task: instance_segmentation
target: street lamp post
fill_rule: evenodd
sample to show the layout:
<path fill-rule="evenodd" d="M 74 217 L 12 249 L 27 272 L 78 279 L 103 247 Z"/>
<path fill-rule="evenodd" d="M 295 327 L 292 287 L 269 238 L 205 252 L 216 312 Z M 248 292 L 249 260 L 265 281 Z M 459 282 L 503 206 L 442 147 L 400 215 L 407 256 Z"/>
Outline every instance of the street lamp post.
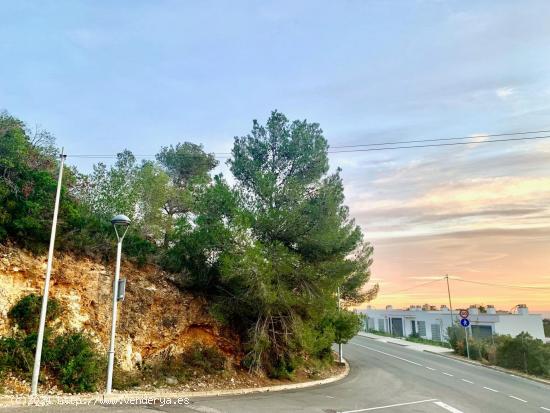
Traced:
<path fill-rule="evenodd" d="M 118 292 L 121 260 L 122 242 L 131 220 L 126 216 L 121 214 L 115 216 L 111 221 L 117 236 L 117 251 L 115 275 L 113 283 L 112 321 L 111 330 L 110 343 L 108 355 L 108 366 L 107 377 L 106 394 L 110 394 L 112 390 L 112 382 L 114 359 L 115 335 L 116 330 L 117 310 Z M 119 229 L 123 232 L 119 235 Z"/>
<path fill-rule="evenodd" d="M 341 342 L 339 343 L 338 344 L 339 362 L 339 363 L 343 363 L 343 347 Z M 338 287 L 337 291 L 338 309 L 339 313 L 341 310 L 341 306 L 340 291 L 340 287 Z"/>

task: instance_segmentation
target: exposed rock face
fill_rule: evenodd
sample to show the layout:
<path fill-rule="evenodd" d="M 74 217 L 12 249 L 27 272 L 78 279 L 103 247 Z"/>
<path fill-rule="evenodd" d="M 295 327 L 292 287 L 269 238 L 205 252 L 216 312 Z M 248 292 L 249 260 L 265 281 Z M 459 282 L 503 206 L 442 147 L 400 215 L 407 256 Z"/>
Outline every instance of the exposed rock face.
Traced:
<path fill-rule="evenodd" d="M 181 353 L 196 342 L 216 346 L 231 359 L 236 362 L 240 361 L 238 338 L 228 330 L 220 327 L 207 312 L 204 300 L 181 292 L 169 280 L 168 274 L 151 265 L 139 269 L 131 263 L 122 261 L 121 277 L 127 278 L 125 301 L 119 302 L 116 353 L 123 369 L 128 370 L 156 356 Z M 85 331 L 97 342 L 100 350 L 106 352 L 110 333 L 112 289 L 114 265 L 107 266 L 87 258 L 78 258 L 68 255 L 55 254 L 49 295 L 58 299 L 66 310 L 61 317 L 60 330 L 74 330 Z M 8 311 L 20 298 L 31 293 L 42 294 L 46 265 L 46 256 L 35 256 L 23 250 L 0 245 L 0 335 L 9 335 L 11 327 L 7 318 Z"/>

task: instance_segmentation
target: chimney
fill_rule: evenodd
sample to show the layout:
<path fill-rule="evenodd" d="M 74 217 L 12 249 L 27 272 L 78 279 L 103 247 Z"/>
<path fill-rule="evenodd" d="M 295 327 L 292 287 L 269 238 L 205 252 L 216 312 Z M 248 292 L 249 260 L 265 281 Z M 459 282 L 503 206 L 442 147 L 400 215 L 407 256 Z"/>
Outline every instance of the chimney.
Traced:
<path fill-rule="evenodd" d="M 430 306 L 429 304 L 425 304 L 421 307 L 422 309 L 422 311 L 428 311 L 430 310 Z"/>
<path fill-rule="evenodd" d="M 422 311 L 422 306 L 418 305 L 416 307 L 417 312 L 418 311 Z"/>
<path fill-rule="evenodd" d="M 523 315 L 528 315 L 528 307 L 524 304 L 518 304 L 517 309 L 518 307 L 518 314 Z"/>
<path fill-rule="evenodd" d="M 440 307 L 440 311 L 447 311 L 449 310 L 447 306 L 445 305 L 441 305 Z"/>
<path fill-rule="evenodd" d="M 487 314 L 496 314 L 496 310 L 494 306 L 495 305 L 487 305 Z"/>
<path fill-rule="evenodd" d="M 477 315 L 479 314 L 479 310 L 477 306 L 475 305 L 470 305 L 469 310 L 470 315 Z"/>
<path fill-rule="evenodd" d="M 386 310 L 393 310 L 393 306 L 391 305 L 386 305 Z"/>

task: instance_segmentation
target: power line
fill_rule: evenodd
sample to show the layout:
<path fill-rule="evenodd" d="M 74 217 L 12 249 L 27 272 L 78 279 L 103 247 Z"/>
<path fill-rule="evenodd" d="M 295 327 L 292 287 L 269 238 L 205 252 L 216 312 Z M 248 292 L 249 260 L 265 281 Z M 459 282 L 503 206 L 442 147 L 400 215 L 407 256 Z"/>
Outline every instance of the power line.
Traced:
<path fill-rule="evenodd" d="M 441 278 L 436 279 L 428 282 L 415 285 L 414 286 L 399 290 L 390 292 L 385 294 L 386 295 L 390 295 L 402 292 L 407 291 L 424 286 L 432 284 L 436 282 L 442 281 L 445 277 L 441 277 Z"/>
<path fill-rule="evenodd" d="M 368 147 L 370 148 L 362 149 L 354 149 L 346 150 L 328 151 L 329 154 L 379 151 L 435 147 L 480 144 L 517 141 L 537 140 L 550 138 L 550 135 L 486 140 L 487 141 L 450 142 L 445 141 L 465 139 L 477 139 L 485 137 L 511 136 L 550 132 L 550 130 L 541 130 L 539 131 L 530 131 L 510 133 L 492 134 L 467 137 L 427 139 L 404 141 L 385 142 L 366 144 L 335 146 L 331 147 L 336 149 L 345 148 L 355 148 Z M 75 154 L 67 157 L 87 159 L 100 159 L 117 158 L 117 154 Z M 420 143 L 423 142 L 440 142 L 431 144 L 384 147 L 370 147 L 371 146 L 382 146 L 411 143 Z M 228 159 L 230 153 L 226 152 L 213 152 L 208 154 L 214 155 L 215 159 Z M 146 158 L 153 158 L 157 155 L 151 154 L 136 154 L 135 157 Z M 189 154 L 183 156 L 194 157 L 200 157 L 201 155 Z"/>
<path fill-rule="evenodd" d="M 333 151 L 328 153 L 336 154 L 341 153 L 364 152 L 392 150 L 402 149 L 423 148 L 430 147 L 451 146 L 464 145 L 481 144 L 502 142 L 517 141 L 544 139 L 550 138 L 550 134 L 545 136 L 527 137 L 518 138 L 498 139 L 485 141 L 473 142 L 464 142 L 442 143 L 436 144 L 416 145 L 408 146 L 386 147 L 378 148 L 358 149 L 338 151 Z"/>
<path fill-rule="evenodd" d="M 385 142 L 364 144 L 345 145 L 335 146 L 330 147 L 333 148 L 342 148 L 365 147 L 375 146 L 394 145 L 398 144 L 419 143 L 426 142 L 449 141 L 453 140 L 474 139 L 496 137 L 508 136 L 521 135 L 533 134 L 538 133 L 546 133 L 550 132 L 550 130 L 540 130 L 538 131 L 530 131 L 509 133 L 489 134 L 485 134 L 481 135 L 460 137 L 448 138 L 442 138 L 424 139 L 404 141 Z"/>
<path fill-rule="evenodd" d="M 501 287 L 517 289 L 529 289 L 546 290 L 550 290 L 550 287 L 530 286 L 520 286 L 516 285 L 500 284 L 491 283 L 475 281 L 460 279 L 452 279 L 455 281 L 466 283 L 476 284 L 481 285 L 497 287 Z"/>

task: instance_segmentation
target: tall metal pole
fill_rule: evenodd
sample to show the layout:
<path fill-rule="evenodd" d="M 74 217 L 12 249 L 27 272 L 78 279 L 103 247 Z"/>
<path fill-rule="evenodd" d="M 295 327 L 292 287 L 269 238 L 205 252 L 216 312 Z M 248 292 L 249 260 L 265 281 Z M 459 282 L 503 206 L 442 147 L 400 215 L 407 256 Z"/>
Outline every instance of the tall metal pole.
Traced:
<path fill-rule="evenodd" d="M 448 274 L 444 277 L 446 278 L 448 293 L 449 304 L 451 321 L 451 327 L 452 327 L 454 323 L 453 310 L 451 299 L 450 287 L 449 284 L 449 278 Z"/>
<path fill-rule="evenodd" d="M 467 357 L 469 360 L 470 358 L 469 346 L 468 339 L 468 327 L 467 327 L 463 329 L 465 330 L 466 343 Z"/>
<path fill-rule="evenodd" d="M 106 394 L 111 394 L 112 388 L 112 383 L 114 359 L 115 338 L 117 315 L 118 287 L 120 273 L 120 269 L 122 246 L 122 240 L 119 236 L 117 246 L 117 254 L 115 274 L 113 285 L 112 319 L 110 341 L 108 356 L 108 368 L 107 379 Z M 118 231 L 117 236 L 118 238 Z"/>
<path fill-rule="evenodd" d="M 343 347 L 342 343 L 339 343 L 339 362 L 342 363 L 343 363 Z M 338 305 L 338 309 L 340 312 L 341 308 L 340 294 L 340 290 L 339 286 L 337 290 Z"/>
<path fill-rule="evenodd" d="M 47 264 L 44 289 L 43 293 L 40 317 L 39 326 L 32 378 L 31 391 L 31 395 L 37 395 L 38 383 L 44 335 L 47 309 L 49 289 L 52 267 L 57 222 L 59 207 L 64 161 L 66 157 L 63 147 L 60 156 L 60 163 L 57 186 L 54 210 Z"/>

